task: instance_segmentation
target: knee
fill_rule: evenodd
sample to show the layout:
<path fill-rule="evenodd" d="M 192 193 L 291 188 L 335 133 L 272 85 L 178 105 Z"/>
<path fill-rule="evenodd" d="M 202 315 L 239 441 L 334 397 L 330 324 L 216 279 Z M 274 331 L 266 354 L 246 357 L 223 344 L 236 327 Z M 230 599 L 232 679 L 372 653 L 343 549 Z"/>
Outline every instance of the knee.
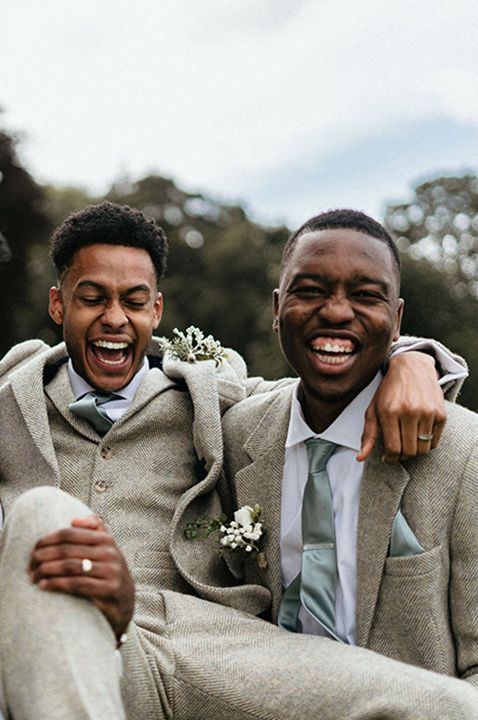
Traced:
<path fill-rule="evenodd" d="M 42 486 L 28 490 L 16 499 L 7 516 L 5 524 L 5 531 L 14 525 L 22 527 L 24 531 L 30 530 L 33 534 L 40 536 L 70 524 L 73 517 L 83 517 L 92 514 L 90 509 L 78 499 L 57 488 L 48 486 Z"/>

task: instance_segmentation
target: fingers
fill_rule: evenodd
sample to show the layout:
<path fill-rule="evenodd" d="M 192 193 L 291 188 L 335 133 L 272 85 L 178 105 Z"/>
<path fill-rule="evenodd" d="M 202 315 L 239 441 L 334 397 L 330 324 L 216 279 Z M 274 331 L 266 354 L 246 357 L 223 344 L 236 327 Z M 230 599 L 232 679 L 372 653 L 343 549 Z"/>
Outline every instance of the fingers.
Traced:
<path fill-rule="evenodd" d="M 92 546 L 104 544 L 113 543 L 111 536 L 103 530 L 98 530 L 87 528 L 72 527 L 68 528 L 63 528 L 48 535 L 37 541 L 35 548 L 39 548 L 56 545 L 67 544 L 78 544 Z"/>
<path fill-rule="evenodd" d="M 43 590 L 66 593 L 95 599 L 111 599 L 115 597 L 118 591 L 118 572 L 108 564 L 94 562 L 91 571 L 88 575 L 83 574 L 81 560 L 73 560 L 45 563 L 38 567 L 31 575 L 32 582 L 36 583 Z"/>
<path fill-rule="evenodd" d="M 375 408 L 372 404 L 367 410 L 365 414 L 365 422 L 364 429 L 361 440 L 361 447 L 356 459 L 361 462 L 366 460 L 375 445 L 379 432 L 379 425 L 377 416 L 375 410 Z"/>
<path fill-rule="evenodd" d="M 444 429 L 446 424 L 446 417 L 435 421 L 432 432 L 433 438 L 430 444 L 430 448 L 433 449 L 437 447 L 439 443 Z"/>
<path fill-rule="evenodd" d="M 33 572 L 40 564 L 56 561 L 64 561 L 65 567 L 69 567 L 69 560 L 80 561 L 87 558 L 94 562 L 113 562 L 117 559 L 119 552 L 113 543 L 106 545 L 97 546 L 64 543 L 57 545 L 50 545 L 42 547 L 35 547 L 31 555 L 30 568 Z"/>
<path fill-rule="evenodd" d="M 373 400 L 380 425 L 383 431 L 384 449 L 383 461 L 389 463 L 398 462 L 399 459 L 406 459 L 425 454 L 438 445 L 446 419 L 443 394 L 437 381 L 434 360 L 423 353 L 410 351 L 397 355 L 391 359 L 389 369 Z M 432 436 L 430 439 L 423 439 Z"/>
<path fill-rule="evenodd" d="M 392 464 L 397 463 L 400 459 L 402 451 L 402 431 L 400 421 L 396 415 L 392 414 L 393 415 L 382 416 L 380 419 L 380 424 L 383 435 L 384 452 L 381 459 L 383 463 Z"/>
<path fill-rule="evenodd" d="M 40 589 L 89 598 L 103 613 L 113 629 L 117 637 L 121 635 L 132 617 L 134 609 L 134 583 L 129 572 L 126 561 L 110 535 L 105 531 L 102 523 L 97 517 L 74 519 L 71 527 L 61 529 L 42 538 L 36 544 L 31 555 L 29 569 L 30 578 Z M 84 560 L 91 560 L 91 567 L 85 572 Z"/>
<path fill-rule="evenodd" d="M 105 530 L 105 527 L 101 519 L 96 516 L 90 516 L 86 517 L 73 519 L 71 523 L 72 527 L 79 527 L 88 528 L 94 530 Z"/>

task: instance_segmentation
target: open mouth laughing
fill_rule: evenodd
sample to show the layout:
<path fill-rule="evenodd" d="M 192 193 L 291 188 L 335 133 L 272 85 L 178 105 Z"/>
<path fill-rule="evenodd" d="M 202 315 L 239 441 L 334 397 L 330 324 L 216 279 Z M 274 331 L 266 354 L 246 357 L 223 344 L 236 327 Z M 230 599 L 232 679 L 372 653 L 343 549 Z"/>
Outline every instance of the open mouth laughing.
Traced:
<path fill-rule="evenodd" d="M 121 366 L 128 360 L 133 348 L 132 344 L 124 341 L 98 340 L 90 342 L 89 346 L 95 358 L 100 364 L 108 366 L 113 369 Z"/>
<path fill-rule="evenodd" d="M 318 359 L 322 362 L 329 365 L 342 365 L 346 363 L 356 351 L 356 346 L 354 342 L 348 338 L 319 336 L 313 339 L 309 346 L 313 353 L 317 355 Z"/>

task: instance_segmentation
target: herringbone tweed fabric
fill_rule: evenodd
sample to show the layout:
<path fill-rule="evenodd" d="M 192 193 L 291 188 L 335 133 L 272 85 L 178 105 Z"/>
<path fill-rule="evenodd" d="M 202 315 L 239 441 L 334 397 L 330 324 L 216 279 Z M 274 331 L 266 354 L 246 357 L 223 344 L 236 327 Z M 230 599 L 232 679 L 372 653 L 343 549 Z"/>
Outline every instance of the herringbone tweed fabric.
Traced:
<path fill-rule="evenodd" d="M 448 422 L 439 447 L 427 455 L 393 466 L 380 463 L 382 448 L 378 448 L 365 466 L 362 480 L 358 530 L 356 616 L 357 644 L 411 664 L 467 680 L 478 687 L 478 416 L 463 408 L 447 403 Z M 234 568 L 239 579 L 247 583 L 260 583 L 272 592 L 272 618 L 276 619 L 282 593 L 279 558 L 280 502 L 285 442 L 290 414 L 291 389 L 285 388 L 274 393 L 250 398 L 228 411 L 224 417 L 225 470 L 233 485 L 223 487 L 224 502 L 232 493 L 236 507 L 257 502 L 264 507 L 262 519 L 267 530 L 263 548 L 268 564 L 265 571 L 249 560 Z M 400 507 L 425 552 L 411 557 L 388 557 L 392 523 Z"/>
<path fill-rule="evenodd" d="M 228 364 L 217 374 L 211 361 L 194 365 L 165 361 L 164 371 L 152 370 L 140 388 L 129 412 L 102 438 L 67 409 L 72 399 L 63 364 L 64 349 L 62 345 L 25 362 L 25 347 L 18 349 L 21 365 L 15 373 L 11 354 L 8 363 L 10 377 L 0 389 L 0 500 L 8 516 L 15 500 L 27 489 L 44 485 L 63 489 L 82 500 L 102 518 L 126 556 L 137 585 L 137 607 L 123 652 L 123 696 L 129 720 L 184 719 L 223 720 L 227 711 L 240 718 L 299 720 L 303 718 L 393 718 L 478 718 L 475 691 L 460 682 L 408 667 L 364 651 L 309 637 L 292 635 L 241 611 L 261 612 L 270 606 L 270 591 L 256 584 L 238 587 L 210 541 L 188 543 L 183 536 L 184 524 L 198 509 L 214 515 L 220 507 L 214 488 L 222 464 L 221 411 L 245 396 L 244 382 Z M 104 664 L 95 654 L 87 659 L 101 678 Z M 30 668 L 39 686 L 47 661 Z M 27 694 L 32 680 L 19 671 L 18 678 Z M 44 651 L 54 664 L 55 644 L 44 643 Z M 63 706 L 60 688 L 49 697 L 53 705 Z M 262 389 L 258 380 L 245 385 L 248 392 Z M 194 594 L 240 609 L 236 610 L 196 598 Z M 61 596 L 55 596 L 58 612 L 68 605 Z M 0 648 L 10 621 L 5 619 L 0 632 Z M 2 678 L 10 657 L 2 651 Z M 240 361 L 231 353 L 231 361 L 242 373 Z M 74 717 L 92 717 L 84 707 Z M 24 602 L 21 591 L 14 602 L 19 606 Z M 66 613 L 76 614 L 76 599 Z M 104 622 L 97 632 L 109 632 Z M 36 720 L 55 716 L 35 714 Z M 72 668 L 73 683 L 78 672 Z M 72 642 L 63 648 L 67 654 Z"/>

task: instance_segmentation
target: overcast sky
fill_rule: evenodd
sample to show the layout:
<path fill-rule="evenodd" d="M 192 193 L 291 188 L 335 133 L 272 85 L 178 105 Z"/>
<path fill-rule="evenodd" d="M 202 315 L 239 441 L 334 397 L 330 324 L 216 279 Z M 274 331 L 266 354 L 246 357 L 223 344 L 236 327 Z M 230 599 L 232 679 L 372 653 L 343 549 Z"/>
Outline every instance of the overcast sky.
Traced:
<path fill-rule="evenodd" d="M 22 132 L 21 159 L 38 180 L 64 184 L 79 184 L 99 194 L 125 172 L 135 180 L 152 171 L 173 178 L 185 189 L 205 192 L 218 199 L 242 202 L 256 218 L 273 223 L 283 221 L 293 227 L 320 210 L 340 206 L 358 207 L 380 218 L 387 201 L 407 200 L 412 183 L 442 173 L 478 172 L 478 2 L 472 0 L 140 0 L 2 0 L 0 28 L 0 100 L 5 128 Z"/>

